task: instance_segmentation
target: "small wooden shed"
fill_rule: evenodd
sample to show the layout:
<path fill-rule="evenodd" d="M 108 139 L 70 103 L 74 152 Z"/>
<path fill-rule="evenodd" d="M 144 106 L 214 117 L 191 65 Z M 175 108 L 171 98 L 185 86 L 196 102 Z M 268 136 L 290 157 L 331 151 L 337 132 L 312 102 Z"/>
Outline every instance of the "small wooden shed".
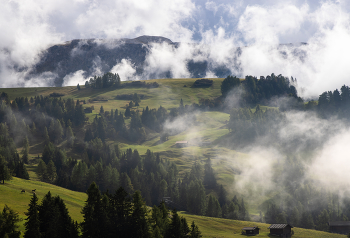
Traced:
<path fill-rule="evenodd" d="M 350 221 L 334 221 L 332 222 L 328 222 L 329 226 L 329 231 L 332 233 L 345 234 L 349 234 L 350 232 Z"/>
<path fill-rule="evenodd" d="M 185 147 L 189 144 L 188 143 L 187 141 L 176 141 L 175 146 L 179 148 L 184 147 Z"/>
<path fill-rule="evenodd" d="M 284 238 L 290 238 L 292 236 L 292 232 L 291 228 L 294 228 L 291 225 L 287 224 L 271 224 L 270 227 L 267 228 L 270 229 L 270 235 L 274 236 L 278 236 Z"/>
<path fill-rule="evenodd" d="M 259 234 L 259 232 L 260 228 L 256 227 L 245 227 L 243 228 L 242 229 L 242 234 L 245 235 L 254 235 Z"/>

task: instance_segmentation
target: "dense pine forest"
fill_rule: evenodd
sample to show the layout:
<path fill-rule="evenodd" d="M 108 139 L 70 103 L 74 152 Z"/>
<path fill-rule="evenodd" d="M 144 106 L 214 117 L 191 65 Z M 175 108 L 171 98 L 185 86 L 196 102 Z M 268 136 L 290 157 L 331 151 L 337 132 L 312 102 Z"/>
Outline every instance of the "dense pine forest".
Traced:
<path fill-rule="evenodd" d="M 321 120 L 336 118 L 347 125 L 350 113 L 350 88 L 344 84 L 341 89 L 322 93 L 317 100 L 304 101 L 298 96 L 296 79 L 272 74 L 265 77 L 246 76 L 244 80 L 230 75 L 221 82 L 221 96 L 199 99 L 197 103 L 187 104 L 181 99 L 175 107 L 138 107 L 146 96 L 135 93 L 119 96 L 128 102 L 123 109 L 117 107 L 106 111 L 102 105 L 93 117 L 88 117 L 86 109 L 93 109 L 85 99 L 61 98 L 65 95 L 52 94 L 47 96 L 19 97 L 10 100 L 10 95 L 4 91 L 0 95 L 0 180 L 4 183 L 14 177 L 30 179 L 27 169 L 27 165 L 35 165 L 37 178 L 41 181 L 77 191 L 87 192 L 88 198 L 83 210 L 84 222 L 79 224 L 71 219 L 61 198 L 46 194 L 40 205 L 34 192 L 27 215 L 25 237 L 79 237 L 110 237 L 117 233 L 133 237 L 200 237 L 199 228 L 194 223 L 189 228 L 187 221 L 177 215 L 177 209 L 194 214 L 238 220 L 251 220 L 249 198 L 220 184 L 210 154 L 201 160 L 195 160 L 186 171 L 182 171 L 182 163 L 165 158 L 162 153 L 152 151 L 151 147 L 141 154 L 132 145 L 146 142 L 151 135 L 157 134 L 160 143 L 168 141 L 170 137 L 179 134 L 182 130 L 171 130 L 166 125 L 179 119 L 191 117 L 194 111 L 229 113 L 229 118 L 225 126 L 227 133 L 217 144 L 227 147 L 244 148 L 255 143 L 272 144 L 277 147 L 284 157 L 273 172 L 274 179 L 278 182 L 278 192 L 272 197 L 263 201 L 255 220 L 268 223 L 287 223 L 299 227 L 328 231 L 327 221 L 347 221 L 350 216 L 350 199 L 320 188 L 313 180 L 302 180 L 306 172 L 307 155 L 321 147 L 316 139 L 304 143 L 303 138 L 294 138 L 292 142 L 283 140 L 279 133 L 287 123 L 289 112 L 313 113 Z M 83 86 L 77 85 L 78 91 L 123 88 L 159 88 L 159 83 L 121 83 L 119 75 L 108 73 L 91 79 Z M 0 223 L 9 219 L 16 223 L 19 219 L 11 208 L 5 207 L 0 216 Z M 7 234 L 11 237 L 19 237 L 15 224 L 8 227 L 0 225 L 0 234 Z M 38 144 L 41 150 L 35 158 L 29 156 L 29 147 Z M 198 88 L 212 88 L 210 81 L 203 86 L 197 81 Z M 126 141 L 132 146 L 121 148 L 118 143 Z M 194 123 L 188 120 L 188 128 L 195 127 Z M 303 144 L 296 152 L 296 145 Z M 48 217 L 56 217 L 54 222 Z M 278 179 L 282 173 L 284 179 Z M 54 227 L 51 223 L 60 224 Z"/>

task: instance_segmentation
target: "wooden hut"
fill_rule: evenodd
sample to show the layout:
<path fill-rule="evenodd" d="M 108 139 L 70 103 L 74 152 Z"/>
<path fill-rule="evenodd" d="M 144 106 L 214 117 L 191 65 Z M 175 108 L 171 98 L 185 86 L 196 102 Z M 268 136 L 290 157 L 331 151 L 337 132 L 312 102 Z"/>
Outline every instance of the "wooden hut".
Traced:
<path fill-rule="evenodd" d="M 243 228 L 242 229 L 242 234 L 245 235 L 254 235 L 259 234 L 259 232 L 260 228 L 256 227 L 245 227 Z"/>
<path fill-rule="evenodd" d="M 294 228 L 291 225 L 287 224 L 271 224 L 270 227 L 267 228 L 270 229 L 270 235 L 274 236 L 278 236 L 284 238 L 290 238 L 292 236 L 292 232 L 291 228 Z"/>
<path fill-rule="evenodd" d="M 185 147 L 189 144 L 188 143 L 187 141 L 176 141 L 175 146 L 179 148 L 184 147 Z"/>
<path fill-rule="evenodd" d="M 328 222 L 329 226 L 329 231 L 333 233 L 345 234 L 349 234 L 350 232 L 350 221 L 334 221 L 332 222 Z"/>

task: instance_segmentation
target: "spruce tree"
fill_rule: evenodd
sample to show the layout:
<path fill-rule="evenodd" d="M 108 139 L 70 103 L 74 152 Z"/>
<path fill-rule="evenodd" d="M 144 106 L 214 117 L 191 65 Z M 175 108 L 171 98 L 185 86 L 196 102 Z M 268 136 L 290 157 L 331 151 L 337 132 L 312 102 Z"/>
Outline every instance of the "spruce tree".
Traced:
<path fill-rule="evenodd" d="M 104 233 L 102 229 L 103 229 L 104 225 L 103 223 L 104 221 L 103 217 L 101 217 L 104 213 L 102 205 L 102 200 L 101 202 L 102 197 L 99 188 L 94 181 L 90 186 L 87 191 L 88 198 L 83 208 L 82 212 L 84 219 L 81 225 L 82 229 L 82 238 L 102 238 Z"/>
<path fill-rule="evenodd" d="M 25 164 L 28 164 L 29 160 L 28 154 L 29 152 L 29 143 L 28 138 L 26 135 L 23 141 L 22 160 Z"/>
<path fill-rule="evenodd" d="M 141 193 L 138 191 L 136 191 L 133 196 L 133 208 L 131 216 L 131 226 L 133 227 L 132 232 L 129 237 L 142 238 L 146 238 L 151 237 L 150 229 L 147 217 L 147 209 L 143 201 L 142 200 Z"/>
<path fill-rule="evenodd" d="M 37 167 L 37 168 L 36 172 L 40 180 L 41 181 L 45 181 L 45 183 L 48 179 L 47 174 L 47 167 L 45 163 L 41 158 Z"/>
<path fill-rule="evenodd" d="M 25 231 L 24 238 L 39 238 L 41 237 L 40 228 L 40 224 L 38 206 L 38 199 L 35 193 L 33 193 L 32 198 L 31 198 L 28 210 L 29 211 L 24 214 L 27 216 L 25 224 Z"/>
<path fill-rule="evenodd" d="M 66 132 L 66 136 L 67 142 L 68 147 L 72 147 L 74 142 L 74 134 L 70 126 L 69 125 Z"/>
<path fill-rule="evenodd" d="M 171 223 L 170 223 L 166 233 L 166 236 L 164 237 L 175 238 L 179 238 L 183 237 L 181 233 L 181 220 L 175 208 L 172 212 L 172 214 Z"/>
<path fill-rule="evenodd" d="M 5 204 L 5 205 L 2 212 L 0 212 L 0 237 L 19 238 L 20 238 L 21 233 L 22 232 L 18 231 L 19 226 L 17 223 L 23 220 L 19 218 L 19 214 L 10 208 Z"/>
<path fill-rule="evenodd" d="M 47 177 L 49 183 L 54 183 L 57 177 L 56 169 L 55 165 L 52 160 L 50 160 L 46 167 Z"/>
<path fill-rule="evenodd" d="M 208 158 L 205 163 L 204 168 L 204 178 L 203 182 L 204 186 L 208 189 L 213 189 L 215 188 L 217 184 L 216 179 L 214 173 L 214 171 L 212 167 L 211 160 L 212 159 Z"/>
<path fill-rule="evenodd" d="M 115 193 L 115 194 L 111 196 L 110 201 L 109 216 L 112 228 L 112 233 L 115 234 L 120 234 L 120 237 L 128 237 L 128 236 L 133 228 L 131 225 L 131 218 L 132 206 L 130 197 L 129 197 L 127 192 L 122 188 L 124 187 L 120 187 Z"/>
<path fill-rule="evenodd" d="M 0 157 L 0 182 L 2 179 L 3 185 L 5 182 L 3 181 L 12 179 L 12 176 L 10 171 L 8 167 L 7 166 L 7 162 L 6 162 L 4 157 L 1 154 Z"/>
<path fill-rule="evenodd" d="M 48 144 L 50 141 L 50 139 L 48 131 L 46 125 L 44 128 L 44 136 L 45 144 Z"/>

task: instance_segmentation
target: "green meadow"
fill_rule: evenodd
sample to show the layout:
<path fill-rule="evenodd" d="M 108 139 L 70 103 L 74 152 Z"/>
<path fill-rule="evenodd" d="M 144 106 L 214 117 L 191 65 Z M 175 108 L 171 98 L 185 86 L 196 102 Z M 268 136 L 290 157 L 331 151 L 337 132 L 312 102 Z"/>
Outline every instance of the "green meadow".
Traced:
<path fill-rule="evenodd" d="M 60 196 L 64 201 L 72 218 L 80 223 L 83 219 L 81 212 L 81 210 L 87 198 L 85 193 L 71 191 L 51 184 L 35 181 L 13 178 L 13 180 L 4 182 L 6 184 L 0 184 L 0 210 L 6 204 L 17 212 L 23 220 L 20 224 L 20 230 L 24 232 L 24 220 L 26 217 L 24 213 L 27 211 L 32 192 L 31 191 L 35 188 L 40 202 L 44 195 L 49 191 L 55 196 Z M 269 237 L 269 232 L 268 228 L 269 224 L 254 222 L 242 221 L 208 217 L 202 216 L 192 215 L 185 212 L 179 212 L 180 216 L 184 216 L 190 224 L 193 220 L 197 224 L 204 238 L 215 238 L 246 237 L 241 234 L 242 227 L 257 226 L 261 228 L 261 233 L 255 237 Z M 322 238 L 335 238 L 346 237 L 345 235 L 341 235 L 318 231 L 298 228 L 293 228 L 294 232 L 294 238 L 311 238 L 315 237 Z M 21 193 L 21 190 L 25 190 L 25 193 Z"/>
<path fill-rule="evenodd" d="M 247 154 L 229 146 L 225 146 L 221 143 L 229 132 L 226 125 L 230 117 L 228 113 L 214 111 L 194 112 L 196 121 L 178 134 L 169 137 L 167 141 L 161 142 L 159 133 L 149 130 L 145 141 L 138 143 L 132 143 L 126 140 L 106 141 L 109 145 L 118 144 L 123 151 L 129 148 L 138 150 L 141 156 L 149 149 L 154 152 L 160 153 L 161 157 L 176 162 L 181 176 L 190 169 L 194 162 L 204 162 L 207 158 L 211 158 L 218 182 L 224 186 L 229 193 L 229 199 L 235 195 L 234 182 L 240 176 L 236 165 L 246 163 L 249 158 Z M 97 89 L 86 88 L 82 85 L 79 91 L 76 86 L 55 88 L 56 87 L 28 88 L 5 88 L 0 91 L 8 93 L 10 100 L 20 97 L 48 96 L 52 93 L 61 93 L 63 99 L 72 98 L 76 100 L 85 101 L 84 108 L 93 107 L 92 113 L 86 114 L 90 123 L 99 113 L 101 106 L 107 111 L 118 109 L 118 111 L 124 113 L 129 100 L 117 100 L 115 96 L 136 93 L 143 96 L 139 106 L 131 109 L 142 112 L 148 105 L 149 109 L 163 107 L 169 110 L 179 106 L 181 98 L 184 105 L 199 104 L 201 99 L 213 99 L 221 95 L 220 85 L 223 79 L 213 79 L 213 86 L 208 88 L 192 88 L 191 86 L 196 79 L 157 79 L 146 82 L 157 82 L 160 87 L 151 89 L 143 88 Z M 76 192 L 38 181 L 36 174 L 36 166 L 33 159 L 42 153 L 43 143 L 34 143 L 30 145 L 29 155 L 32 162 L 27 167 L 31 180 L 24 180 L 15 178 L 0 185 L 0 209 L 6 204 L 19 213 L 20 217 L 24 219 L 31 195 L 31 191 L 35 189 L 40 200 L 49 190 L 54 195 L 60 196 L 65 202 L 73 219 L 82 222 L 81 210 L 87 197 L 85 193 Z M 242 237 L 241 232 L 242 227 L 249 226 L 258 226 L 262 229 L 259 237 L 268 237 L 268 224 L 197 216 L 181 212 L 188 222 L 194 220 L 201 230 L 204 237 Z M 345 236 L 298 228 L 294 228 L 295 235 L 292 237 L 345 237 Z M 261 203 L 254 198 L 254 202 L 249 204 L 248 209 L 253 218 L 258 216 Z M 188 141 L 188 147 L 178 148 L 174 145 L 178 141 Z M 80 155 L 67 149 L 67 155 L 79 159 Z M 19 229 L 24 230 L 23 220 Z M 131 120 L 126 120 L 127 125 Z M 256 108 L 251 108 L 253 112 Z M 20 192 L 25 189 L 25 193 Z M 266 199 L 261 197 L 261 201 Z"/>
<path fill-rule="evenodd" d="M 221 142 L 229 132 L 226 125 L 230 117 L 228 113 L 213 111 L 206 111 L 204 112 L 194 112 L 195 118 L 195 122 L 180 133 L 169 137 L 167 141 L 163 142 L 160 141 L 160 134 L 147 129 L 147 139 L 140 143 L 135 143 L 122 139 L 115 141 L 107 141 L 109 145 L 118 144 L 121 149 L 125 150 L 129 148 L 138 150 L 140 155 L 144 155 L 148 149 L 154 152 L 160 153 L 161 157 L 175 162 L 179 168 L 180 176 L 189 170 L 194 162 L 204 162 L 207 158 L 211 158 L 214 170 L 216 171 L 218 182 L 223 185 L 230 192 L 229 197 L 235 195 L 232 188 L 236 176 L 239 176 L 234 165 L 244 163 L 247 158 L 247 155 L 233 149 L 223 146 Z M 61 98 L 65 99 L 72 98 L 75 100 L 85 101 L 84 108 L 93 107 L 92 113 L 86 113 L 90 123 L 99 114 L 101 106 L 107 111 L 118 109 L 118 111 L 124 113 L 127 105 L 131 100 L 117 100 L 115 96 L 136 93 L 144 98 L 140 102 L 138 107 L 133 107 L 132 110 L 139 110 L 140 112 L 148 106 L 150 109 L 162 107 L 169 109 L 179 107 L 181 98 L 184 105 L 199 104 L 201 99 L 213 99 L 221 95 L 221 84 L 224 78 L 213 78 L 213 85 L 208 88 L 193 88 L 191 87 L 196 79 L 162 79 L 146 80 L 147 83 L 157 82 L 160 87 L 151 89 L 143 88 L 123 88 L 117 89 L 113 88 L 99 89 L 86 88 L 83 85 L 79 91 L 76 86 L 62 87 L 20 88 L 5 88 L 0 90 L 8 93 L 10 100 L 20 97 L 48 96 L 53 93 L 62 94 Z M 43 148 L 43 144 L 30 144 L 29 157 L 34 158 L 41 154 Z M 34 163 L 27 167 L 30 176 L 32 180 L 37 180 L 35 172 L 36 164 Z M 259 214 L 258 206 L 261 204 L 252 204 L 248 210 L 253 214 Z M 188 141 L 188 146 L 183 148 L 178 148 L 174 145 L 178 141 Z M 81 156 L 73 151 L 67 150 L 67 155 L 79 159 Z M 126 119 L 126 124 L 130 123 L 130 119 Z M 73 133 L 79 133 L 83 137 L 82 131 Z M 251 108 L 253 112 L 256 108 Z M 206 144 L 201 144 L 201 142 L 206 142 Z M 18 147 L 18 152 L 22 149 Z"/>

